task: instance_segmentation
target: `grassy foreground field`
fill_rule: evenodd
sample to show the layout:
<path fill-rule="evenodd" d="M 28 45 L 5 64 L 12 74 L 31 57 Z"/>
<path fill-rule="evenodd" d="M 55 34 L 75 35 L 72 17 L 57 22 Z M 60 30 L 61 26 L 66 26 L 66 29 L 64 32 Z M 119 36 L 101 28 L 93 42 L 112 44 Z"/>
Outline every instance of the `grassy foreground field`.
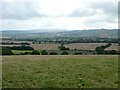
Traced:
<path fill-rule="evenodd" d="M 116 56 L 86 56 L 83 55 L 79 56 L 74 56 L 70 55 L 66 56 L 42 56 L 38 55 L 40 56 L 3 56 L 3 88 L 81 88 L 79 87 L 88 88 L 117 88 L 118 84 L 118 57 Z"/>

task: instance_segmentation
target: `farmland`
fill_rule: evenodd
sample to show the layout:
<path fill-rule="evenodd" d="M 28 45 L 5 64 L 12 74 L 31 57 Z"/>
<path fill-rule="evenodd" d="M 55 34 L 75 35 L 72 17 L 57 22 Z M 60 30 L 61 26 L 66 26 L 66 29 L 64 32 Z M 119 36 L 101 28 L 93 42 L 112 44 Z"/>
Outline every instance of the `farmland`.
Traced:
<path fill-rule="evenodd" d="M 69 50 L 65 50 L 71 55 L 74 55 L 76 53 L 81 53 L 87 55 L 85 54 L 90 55 L 92 55 L 97 53 L 96 51 L 96 47 L 103 46 L 107 45 L 107 43 L 72 43 L 70 44 L 65 44 L 63 45 L 67 48 L 69 48 Z M 29 46 L 35 50 L 39 51 L 41 53 L 42 50 L 46 50 L 48 53 L 49 54 L 52 52 L 56 52 L 59 56 L 63 51 L 58 48 L 62 45 L 58 43 L 35 43 L 33 44 L 26 41 L 25 43 L 26 43 L 30 44 L 25 46 L 27 46 Z M 9 47 L 9 48 L 11 47 L 12 52 L 16 55 L 20 54 L 24 55 L 24 53 L 29 54 L 31 53 L 28 53 L 33 51 L 34 50 L 29 50 L 27 49 L 21 50 L 17 48 L 14 47 L 20 47 L 25 45 L 22 45 L 20 44 L 19 43 L 21 43 L 23 42 L 18 41 L 20 42 L 18 43 L 1 45 L 1 46 L 5 47 Z M 111 43 L 111 45 L 105 49 L 107 51 L 114 50 L 118 52 L 118 47 L 120 46 L 116 43 Z M 19 44 L 18 46 L 15 44 Z M 13 47 L 15 48 L 12 48 Z"/>
<path fill-rule="evenodd" d="M 70 44 L 65 44 L 65 48 L 66 47 L 70 48 L 70 50 L 78 49 L 79 50 L 96 50 L 94 49 L 98 46 L 105 45 L 108 43 L 72 43 Z M 59 50 L 59 48 L 57 48 L 61 45 L 60 44 L 54 43 L 38 44 L 34 44 L 30 43 L 30 46 L 34 48 L 36 50 Z M 112 45 L 106 49 L 104 50 L 114 50 L 118 51 L 118 46 L 119 48 L 118 44 L 114 43 L 112 43 Z M 4 47 L 10 46 L 8 47 L 17 46 L 21 46 L 19 45 L 0 45 L 1 46 L 6 46 Z"/>
<path fill-rule="evenodd" d="M 73 49 L 86 50 L 96 50 L 94 49 L 98 46 L 105 45 L 108 43 L 74 43 L 70 44 L 66 44 L 65 46 L 71 48 L 69 49 Z M 105 50 L 118 50 L 118 44 L 111 43 L 113 44 L 107 49 Z"/>
<path fill-rule="evenodd" d="M 2 52 L 0 52 L 2 56 L 2 69 L 3 73 L 2 82 L 3 88 L 117 88 L 118 86 L 118 59 L 117 55 L 120 54 L 118 50 L 119 45 L 118 44 L 117 38 L 115 38 L 104 37 L 103 38 L 104 32 L 102 36 L 98 37 L 99 34 L 100 36 L 101 31 L 95 34 L 98 36 L 94 36 L 94 32 L 93 30 L 90 36 L 86 36 L 86 32 L 85 34 L 84 32 L 82 38 L 79 31 L 64 32 L 48 33 L 33 33 L 35 32 L 30 33 L 26 33 L 20 32 L 22 33 L 15 32 L 14 34 L 10 32 L 6 31 L 3 35 L 10 36 L 10 38 L 3 38 L 3 40 L 0 44 L 0 45 Z M 109 32 L 105 32 L 110 34 L 108 35 L 111 37 L 111 33 Z"/>
<path fill-rule="evenodd" d="M 33 52 L 30 50 L 12 50 L 13 53 L 18 54 L 26 52 Z"/>
<path fill-rule="evenodd" d="M 117 88 L 118 86 L 118 59 L 117 55 L 92 55 L 86 55 L 88 56 L 82 55 L 76 56 L 72 55 L 64 56 L 60 55 L 54 56 L 50 56 L 32 55 L 24 56 L 18 55 L 20 56 L 15 55 L 17 56 L 4 56 L 2 57 L 3 71 L 2 76 L 3 74 L 3 88 L 82 88 L 80 87 L 87 88 Z"/>
<path fill-rule="evenodd" d="M 57 48 L 61 45 L 59 44 L 31 44 L 32 47 L 36 50 L 59 50 L 59 48 Z"/>

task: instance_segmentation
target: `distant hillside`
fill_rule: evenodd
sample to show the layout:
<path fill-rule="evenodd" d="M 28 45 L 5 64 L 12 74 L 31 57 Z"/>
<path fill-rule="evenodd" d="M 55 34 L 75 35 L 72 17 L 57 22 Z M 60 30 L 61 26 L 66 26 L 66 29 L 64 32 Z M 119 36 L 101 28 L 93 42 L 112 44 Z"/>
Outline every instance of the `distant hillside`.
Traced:
<path fill-rule="evenodd" d="M 35 30 L 28 30 L 26 31 L 22 30 L 24 31 L 16 30 L 14 31 L 10 30 L 4 31 L 0 31 L 0 34 L 1 32 L 3 37 L 18 38 L 41 38 L 48 37 L 46 38 L 61 37 L 88 37 L 88 38 L 92 37 L 107 38 L 117 38 L 118 36 L 118 30 L 116 29 L 109 29 L 111 30 L 105 29 L 95 29 L 93 30 L 77 30 L 69 31 L 65 30 L 59 31 L 60 30 L 56 31 L 48 32 L 43 32 Z M 47 31 L 49 31 L 48 29 Z"/>

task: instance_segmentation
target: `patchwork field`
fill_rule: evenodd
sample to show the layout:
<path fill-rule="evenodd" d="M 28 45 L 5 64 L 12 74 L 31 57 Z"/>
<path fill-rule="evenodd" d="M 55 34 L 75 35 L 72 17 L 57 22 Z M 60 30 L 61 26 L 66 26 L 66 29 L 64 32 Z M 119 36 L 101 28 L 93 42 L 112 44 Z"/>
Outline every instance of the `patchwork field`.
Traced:
<path fill-rule="evenodd" d="M 74 43 L 70 44 L 65 44 L 64 46 L 68 47 L 72 50 L 76 49 L 81 50 L 96 50 L 94 49 L 98 46 L 105 45 L 108 43 Z M 27 42 L 31 44 L 29 45 L 34 48 L 36 50 L 59 50 L 59 48 L 57 48 L 61 45 L 59 44 L 53 43 L 39 44 L 32 44 L 32 42 Z M 112 43 L 112 45 L 104 50 L 114 50 L 118 51 L 118 46 L 119 48 L 118 44 Z M 0 46 L 10 46 L 8 47 L 17 46 L 21 46 L 19 45 L 1 45 L 0 43 Z M 22 43 L 22 41 L 15 41 L 15 43 Z"/>
<path fill-rule="evenodd" d="M 32 47 L 36 50 L 59 50 L 58 46 L 60 46 L 60 44 L 31 44 Z"/>
<path fill-rule="evenodd" d="M 32 56 L 28 55 L 28 56 L 20 56 L 15 55 L 17 56 L 3 56 L 2 59 L 2 64 L 3 74 L 2 72 L 3 78 L 3 88 L 48 88 L 81 88 L 79 87 L 88 88 L 117 88 L 118 86 L 118 59 L 117 55 L 105 56 L 106 55 L 97 55 L 93 56 L 85 55 L 75 56 L 71 55 L 65 56 L 57 55 L 59 56 L 43 56 L 45 55 L 39 56 L 41 55 Z"/>
<path fill-rule="evenodd" d="M 113 44 L 109 47 L 104 50 L 114 50 L 118 51 L 119 49 L 117 48 L 119 48 L 118 44 L 111 43 Z"/>
<path fill-rule="evenodd" d="M 65 46 L 71 48 L 69 49 L 74 49 L 87 50 L 96 50 L 94 49 L 98 46 L 105 45 L 108 43 L 74 43 L 70 44 L 66 44 Z M 118 44 L 113 44 L 112 42 L 112 45 L 108 48 L 105 50 L 117 50 L 118 52 Z"/>

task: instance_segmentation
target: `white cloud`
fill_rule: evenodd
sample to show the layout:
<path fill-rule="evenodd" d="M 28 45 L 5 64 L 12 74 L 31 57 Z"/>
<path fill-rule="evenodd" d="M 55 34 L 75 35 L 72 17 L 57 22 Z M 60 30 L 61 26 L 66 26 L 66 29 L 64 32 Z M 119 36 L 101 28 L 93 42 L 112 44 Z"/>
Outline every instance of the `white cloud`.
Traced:
<path fill-rule="evenodd" d="M 4 22 L 0 23 L 0 27 L 4 26 L 3 27 L 3 29 L 41 29 L 43 28 L 52 29 L 56 28 L 61 29 L 82 29 L 101 28 L 117 28 L 117 8 L 118 0 L 103 0 L 105 1 L 99 0 L 100 1 L 96 0 L 3 0 L 2 3 L 2 7 L 0 6 L 0 10 L 2 8 L 3 16 L 3 21 Z"/>

